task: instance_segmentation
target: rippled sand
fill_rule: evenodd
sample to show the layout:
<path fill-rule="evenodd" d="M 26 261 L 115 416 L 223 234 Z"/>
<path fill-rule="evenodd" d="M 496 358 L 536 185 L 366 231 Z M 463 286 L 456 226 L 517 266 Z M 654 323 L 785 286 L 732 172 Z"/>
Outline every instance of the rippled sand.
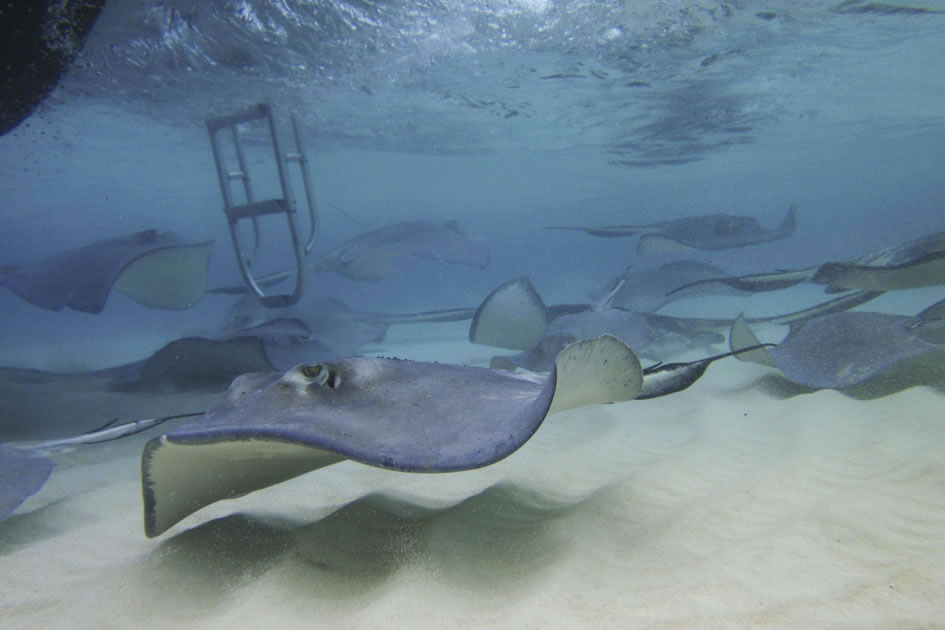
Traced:
<path fill-rule="evenodd" d="M 0 611 L 10 628 L 162 626 L 307 628 L 474 627 L 741 627 L 759 625 L 791 627 L 927 627 L 941 624 L 945 614 L 945 393 L 934 386 L 915 387 L 877 398 L 804 390 L 786 384 L 764 368 L 728 360 L 716 363 L 696 386 L 672 397 L 570 411 L 550 417 L 530 442 L 508 459 L 484 470 L 436 475 L 393 473 L 346 462 L 198 512 L 156 540 L 143 537 L 138 461 L 143 440 L 87 447 L 60 456 L 49 484 L 0 527 Z M 404 338 L 384 352 L 426 359 L 483 362 L 489 350 L 458 343 Z"/>

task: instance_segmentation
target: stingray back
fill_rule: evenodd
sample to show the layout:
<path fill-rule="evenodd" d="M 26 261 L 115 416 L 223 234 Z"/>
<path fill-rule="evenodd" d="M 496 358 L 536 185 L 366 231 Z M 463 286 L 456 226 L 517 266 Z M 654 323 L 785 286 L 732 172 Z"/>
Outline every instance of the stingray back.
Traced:
<path fill-rule="evenodd" d="M 799 384 L 821 388 L 841 388 L 858 383 L 903 360 L 936 349 L 936 345 L 926 341 L 919 336 L 920 320 L 911 317 L 871 312 L 845 312 L 824 316 L 796 324 L 787 338 L 771 351 L 779 368 L 786 377 Z"/>

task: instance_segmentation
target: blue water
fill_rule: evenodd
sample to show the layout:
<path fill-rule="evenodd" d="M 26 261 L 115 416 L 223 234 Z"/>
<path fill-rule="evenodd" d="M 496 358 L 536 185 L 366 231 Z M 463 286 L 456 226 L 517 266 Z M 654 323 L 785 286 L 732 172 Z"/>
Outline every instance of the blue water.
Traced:
<path fill-rule="evenodd" d="M 787 240 L 735 250 L 689 255 L 739 273 L 837 260 L 944 229 L 945 151 L 945 13 L 897 11 L 878 3 L 771 2 L 644 2 L 519 0 L 392 2 L 289 1 L 109 3 L 67 77 L 37 114 L 0 141 L 0 263 L 20 263 L 104 238 L 152 227 L 214 241 L 210 285 L 238 281 L 203 119 L 269 99 L 283 116 L 293 110 L 302 122 L 323 223 L 318 252 L 372 227 L 417 218 L 452 219 L 492 244 L 492 263 L 485 271 L 427 262 L 379 283 L 360 284 L 324 274 L 312 276 L 306 293 L 339 296 L 356 309 L 400 312 L 475 305 L 497 284 L 527 274 L 548 302 L 574 302 L 630 265 L 646 270 L 679 255 L 634 256 L 635 239 L 594 239 L 580 234 L 542 231 L 541 225 L 637 223 L 719 212 L 753 215 L 765 226 L 776 226 L 791 202 L 799 205 L 798 232 Z M 211 296 L 183 312 L 152 311 L 114 294 L 101 315 L 44 312 L 0 291 L 2 364 L 59 368 L 99 365 L 141 357 L 140 336 L 155 345 L 217 321 L 230 302 Z M 108 350 L 81 357 L 97 338 Z M 945 2 L 937 0 L 921 7 L 945 12 Z"/>

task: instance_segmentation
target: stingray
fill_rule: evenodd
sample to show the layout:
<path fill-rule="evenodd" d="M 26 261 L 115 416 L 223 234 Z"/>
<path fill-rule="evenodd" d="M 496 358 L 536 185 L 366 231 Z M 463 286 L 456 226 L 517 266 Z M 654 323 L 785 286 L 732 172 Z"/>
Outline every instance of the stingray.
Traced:
<path fill-rule="evenodd" d="M 769 229 L 762 228 L 756 218 L 738 215 L 718 214 L 689 217 L 649 224 L 594 227 L 550 226 L 545 229 L 578 230 L 597 237 L 621 237 L 642 234 L 637 247 L 637 255 L 662 251 L 689 250 L 724 250 L 780 240 L 791 236 L 796 228 L 796 206 L 792 205 L 783 221 L 777 228 Z"/>
<path fill-rule="evenodd" d="M 632 400 L 642 388 L 642 370 L 634 352 L 614 337 L 606 336 L 570 345 L 559 354 L 555 367 L 547 377 L 515 374 L 483 368 L 382 358 L 347 358 L 324 363 L 300 365 L 282 374 L 247 374 L 234 381 L 222 403 L 199 418 L 147 442 L 141 459 L 145 531 L 150 538 L 159 535 L 187 516 L 217 500 L 239 496 L 346 459 L 395 471 L 436 473 L 485 467 L 512 454 L 533 435 L 548 414 L 585 405 Z"/>
<path fill-rule="evenodd" d="M 273 370 L 260 339 L 245 338 L 220 341 L 197 338 L 186 338 L 171 342 L 145 359 L 104 369 L 83 372 L 63 373 L 8 367 L 0 368 L 0 442 L 56 439 L 89 431 L 101 425 L 103 418 L 162 417 L 203 409 L 217 403 L 235 376 L 250 371 Z"/>
<path fill-rule="evenodd" d="M 365 344 L 383 341 L 389 324 L 358 314 L 339 299 L 328 297 L 313 298 L 304 303 L 284 308 L 271 308 L 263 306 L 251 295 L 245 294 L 234 304 L 217 330 L 216 336 L 220 338 L 247 336 L 263 339 L 271 361 L 276 368 L 284 370 L 303 360 L 295 360 L 291 357 L 298 350 L 305 351 L 299 346 L 306 346 L 315 354 L 313 360 L 356 354 Z"/>
<path fill-rule="evenodd" d="M 680 349 L 707 348 L 726 339 L 718 330 L 730 328 L 731 319 L 681 318 L 606 307 L 608 295 L 596 304 L 575 304 L 546 306 L 528 279 L 523 277 L 503 284 L 487 296 L 475 313 L 470 326 L 469 341 L 489 345 L 524 351 L 517 355 L 493 358 L 492 367 L 507 369 L 523 368 L 534 371 L 549 370 L 558 349 L 573 341 L 606 333 L 619 337 L 642 356 L 659 359 Z M 855 307 L 877 297 L 882 292 L 858 292 L 791 313 L 753 319 L 752 323 L 778 324 L 801 320 Z M 617 294 L 620 289 L 617 285 L 610 293 Z"/>
<path fill-rule="evenodd" d="M 488 246 L 483 240 L 467 235 L 455 221 L 433 221 L 418 220 L 392 224 L 366 233 L 349 240 L 320 258 L 313 264 L 316 271 L 337 273 L 352 280 L 377 280 L 395 273 L 398 261 L 406 257 L 416 257 L 481 268 L 488 266 L 490 258 Z"/>
<path fill-rule="evenodd" d="M 20 445 L 15 445 L 0 443 L 0 522 L 6 519 L 20 505 L 28 498 L 40 490 L 49 478 L 54 466 L 49 454 L 67 447 L 82 444 L 90 444 L 114 440 L 146 430 L 170 420 L 191 416 L 196 414 L 184 414 L 173 416 L 144 419 L 114 426 L 111 423 L 94 431 L 66 438 Z"/>
<path fill-rule="evenodd" d="M 161 232 L 151 229 L 123 236 L 106 239 L 35 262 L 17 266 L 6 266 L 0 274 L 0 284 L 35 306 L 55 310 L 65 307 L 84 312 L 97 313 L 103 309 L 108 296 L 113 289 L 148 307 L 166 309 L 185 309 L 196 303 L 205 294 L 211 242 L 189 242 L 170 232 Z"/>
<path fill-rule="evenodd" d="M 944 14 L 945 10 L 925 7 L 919 7 L 873 2 L 864 3 L 863 0 L 846 0 L 834 6 L 831 11 L 842 14 L 862 14 L 881 15 L 885 16 L 892 15 L 900 16 L 904 15 L 913 16 L 921 15 Z"/>
<path fill-rule="evenodd" d="M 826 292 L 831 293 L 850 290 L 884 291 L 945 285 L 945 232 L 938 232 L 884 249 L 839 262 L 830 262 L 800 269 L 784 270 L 740 276 L 698 280 L 675 289 L 669 293 L 688 291 L 714 284 L 725 285 L 739 291 L 750 292 L 761 292 L 785 289 L 806 281 L 827 285 Z"/>
<path fill-rule="evenodd" d="M 452 309 L 415 313 L 393 314 L 355 311 L 342 301 L 332 297 L 314 298 L 303 304 L 277 309 L 262 306 L 253 296 L 244 295 L 234 304 L 217 330 L 215 336 L 223 339 L 246 336 L 262 339 L 270 361 L 276 369 L 284 370 L 306 360 L 316 360 L 356 354 L 367 344 L 383 341 L 391 324 L 445 322 L 471 319 L 475 309 Z"/>
<path fill-rule="evenodd" d="M 439 221 L 417 220 L 392 224 L 364 233 L 347 241 L 308 264 L 317 272 L 332 272 L 356 281 L 371 281 L 383 279 L 397 272 L 400 265 L 410 257 L 428 259 L 484 269 L 490 262 L 489 246 L 482 240 L 466 234 L 455 221 Z M 287 271 L 270 274 L 258 279 L 258 285 L 265 287 L 272 286 L 295 273 Z M 244 284 L 210 289 L 210 293 L 241 294 L 248 292 Z"/>
<path fill-rule="evenodd" d="M 788 336 L 774 348 L 758 350 L 740 355 L 743 360 L 750 360 L 779 369 L 784 376 L 795 383 L 809 387 L 839 389 L 860 383 L 902 361 L 928 353 L 939 348 L 945 340 L 945 320 L 941 319 L 942 302 L 913 317 L 868 311 L 855 311 L 831 314 L 792 324 Z M 733 324 L 730 335 L 730 345 L 734 351 L 757 344 L 759 340 L 740 316 Z"/>
<path fill-rule="evenodd" d="M 728 273 L 717 267 L 704 263 L 693 261 L 676 261 L 661 265 L 658 269 L 638 272 L 632 272 L 616 278 L 608 286 L 589 293 L 591 300 L 598 300 L 612 290 L 616 283 L 624 281 L 621 287 L 611 298 L 610 306 L 623 309 L 647 312 L 655 312 L 667 304 L 677 300 L 724 293 L 745 294 L 740 291 L 720 285 L 695 285 L 691 284 L 700 280 L 726 277 Z M 673 291 L 678 288 L 693 285 L 693 289 L 689 291 Z"/>

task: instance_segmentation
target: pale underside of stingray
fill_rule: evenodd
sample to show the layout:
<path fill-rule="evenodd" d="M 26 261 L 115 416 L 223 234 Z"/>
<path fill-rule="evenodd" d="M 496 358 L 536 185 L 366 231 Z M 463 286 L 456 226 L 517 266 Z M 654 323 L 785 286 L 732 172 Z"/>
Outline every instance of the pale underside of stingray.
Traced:
<path fill-rule="evenodd" d="M 193 512 L 217 500 L 239 496 L 346 459 L 398 471 L 433 473 L 481 468 L 509 456 L 533 435 L 548 414 L 585 405 L 632 400 L 642 389 L 642 369 L 633 351 L 614 337 L 608 336 L 570 345 L 559 354 L 555 369 L 546 377 L 520 375 L 483 368 L 379 358 L 349 358 L 318 364 L 300 365 L 285 373 L 244 375 L 234 381 L 222 403 L 199 418 L 148 442 L 141 458 L 146 535 L 156 537 Z"/>
<path fill-rule="evenodd" d="M 923 355 L 940 348 L 945 340 L 945 320 L 940 319 L 942 302 L 913 317 L 868 311 L 835 313 L 792 324 L 789 334 L 776 347 L 740 354 L 739 359 L 752 361 L 777 368 L 789 380 L 808 387 L 840 389 L 861 383 L 905 360 Z M 730 345 L 734 351 L 759 343 L 757 337 L 743 318 L 739 317 L 733 324 L 730 335 Z"/>
<path fill-rule="evenodd" d="M 642 234 L 637 246 L 637 253 L 642 254 L 663 251 L 720 250 L 736 248 L 784 239 L 792 235 L 796 228 L 796 207 L 792 205 L 779 227 L 769 229 L 763 228 L 754 217 L 728 214 L 719 214 L 689 217 L 647 224 L 592 227 L 550 226 L 545 229 L 578 230 L 597 237 L 621 237 Z"/>
<path fill-rule="evenodd" d="M 945 285 L 945 232 L 939 232 L 881 250 L 840 262 L 830 262 L 801 269 L 777 271 L 733 277 L 725 277 L 698 280 L 675 289 L 670 293 L 689 291 L 701 286 L 716 284 L 724 285 L 743 292 L 761 292 L 785 289 L 806 281 L 827 285 L 827 293 L 851 290 L 884 291 Z"/>
<path fill-rule="evenodd" d="M 66 307 L 79 311 L 97 313 L 102 310 L 111 291 L 115 290 L 148 307 L 166 309 L 184 309 L 194 305 L 205 293 L 210 254 L 212 242 L 189 243 L 173 233 L 147 230 L 132 234 L 103 240 L 32 263 L 14 267 L 0 274 L 0 283 L 23 299 L 39 307 L 56 310 Z"/>

